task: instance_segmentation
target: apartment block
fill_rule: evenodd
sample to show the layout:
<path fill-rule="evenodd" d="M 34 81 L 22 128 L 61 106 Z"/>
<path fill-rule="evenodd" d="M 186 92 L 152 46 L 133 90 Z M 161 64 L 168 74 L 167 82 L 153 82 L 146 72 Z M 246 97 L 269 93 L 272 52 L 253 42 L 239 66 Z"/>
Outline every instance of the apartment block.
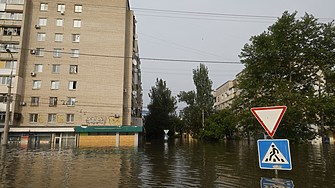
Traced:
<path fill-rule="evenodd" d="M 233 100 L 237 93 L 236 83 L 236 79 L 232 81 L 228 81 L 223 84 L 214 91 L 214 104 L 215 110 L 221 110 L 230 106 L 231 105 Z"/>
<path fill-rule="evenodd" d="M 141 64 L 140 62 L 134 12 L 130 9 L 129 0 L 101 0 L 97 1 L 87 0 L 56 1 L 26 0 L 9 0 L 5 1 L 1 0 L 0 8 L 4 13 L 1 29 L 1 40 L 0 73 L 3 80 L 0 84 L 0 102 L 5 100 L 8 79 L 11 69 L 15 75 L 13 87 L 13 100 L 11 106 L 11 114 L 9 136 L 9 141 L 18 141 L 34 145 L 64 145 L 64 143 L 77 146 L 86 146 L 94 140 L 96 146 L 100 138 L 107 146 L 122 146 L 121 140 L 127 139 L 127 145 L 137 145 L 140 139 L 142 130 L 142 121 L 141 117 L 142 105 Z M 0 124 L 2 120 L 5 105 L 0 104 Z M 5 44 L 10 49 L 10 53 L 4 49 Z"/>

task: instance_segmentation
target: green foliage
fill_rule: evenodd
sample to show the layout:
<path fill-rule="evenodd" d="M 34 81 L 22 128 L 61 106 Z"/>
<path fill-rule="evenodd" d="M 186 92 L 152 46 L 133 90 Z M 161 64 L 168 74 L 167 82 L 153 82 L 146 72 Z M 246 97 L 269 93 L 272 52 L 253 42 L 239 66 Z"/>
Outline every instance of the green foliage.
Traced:
<path fill-rule="evenodd" d="M 330 104 L 327 102 L 334 101 L 334 96 L 324 91 L 332 91 L 334 87 L 334 71 L 333 69 L 335 60 L 334 39 L 335 35 L 333 23 L 324 24 L 319 22 L 311 15 L 307 14 L 299 20 L 295 19 L 296 13 L 291 14 L 284 12 L 281 18 L 266 31 L 257 36 L 250 37 L 251 44 L 246 44 L 243 49 L 240 56 L 245 67 L 238 79 L 238 87 L 241 92 L 233 104 L 234 108 L 239 114 L 241 129 L 246 133 L 252 133 L 256 134 L 260 132 L 262 128 L 256 121 L 252 119 L 250 108 L 254 107 L 273 106 L 279 106 L 286 105 L 288 109 L 276 133 L 276 137 L 284 137 L 297 142 L 305 141 L 315 136 L 310 127 L 311 124 L 321 125 L 322 117 L 326 115 L 329 122 L 333 122 L 333 117 L 329 117 L 330 109 L 334 107 L 334 103 Z"/>
<path fill-rule="evenodd" d="M 169 129 L 170 131 L 171 123 L 176 115 L 175 113 L 177 101 L 176 98 L 171 95 L 171 91 L 166 87 L 166 82 L 161 79 L 159 81 L 157 77 L 156 85 L 151 88 L 149 95 L 151 99 L 150 103 L 148 106 L 149 113 L 145 120 L 145 129 L 146 127 L 147 138 L 152 139 L 163 138 L 164 134 L 164 129 Z"/>
<path fill-rule="evenodd" d="M 237 118 L 233 115 L 232 110 L 233 109 L 228 108 L 218 111 L 217 111 L 213 114 L 207 119 L 205 120 L 205 124 L 204 128 L 201 132 L 200 136 L 201 138 L 210 139 L 223 140 L 224 138 L 228 138 L 228 139 L 233 137 L 234 132 L 236 132 Z"/>
<path fill-rule="evenodd" d="M 202 127 L 202 112 L 203 110 L 205 119 L 210 116 L 213 112 L 213 107 L 212 82 L 208 76 L 209 70 L 204 64 L 200 64 L 200 65 L 197 69 L 193 69 L 193 80 L 197 91 L 192 91 L 186 92 L 182 90 L 178 96 L 180 102 L 184 102 L 188 105 L 182 110 L 181 115 L 185 123 L 184 127 L 186 132 L 192 131 L 195 135 L 199 134 Z"/>

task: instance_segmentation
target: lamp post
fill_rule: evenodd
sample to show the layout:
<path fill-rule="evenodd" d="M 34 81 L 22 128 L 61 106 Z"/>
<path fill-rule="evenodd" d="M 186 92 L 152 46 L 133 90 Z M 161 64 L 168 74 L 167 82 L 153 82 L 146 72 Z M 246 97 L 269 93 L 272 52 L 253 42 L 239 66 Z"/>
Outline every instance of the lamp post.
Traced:
<path fill-rule="evenodd" d="M 8 85 L 8 92 L 7 96 L 6 111 L 5 120 L 4 131 L 2 143 L 2 146 L 7 146 L 8 140 L 9 123 L 10 115 L 10 108 L 11 90 L 12 81 L 13 71 L 13 56 L 10 50 L 10 49 L 7 48 L 7 44 L 5 47 L 7 53 L 8 52 L 10 54 L 11 58 L 11 70 Z"/>

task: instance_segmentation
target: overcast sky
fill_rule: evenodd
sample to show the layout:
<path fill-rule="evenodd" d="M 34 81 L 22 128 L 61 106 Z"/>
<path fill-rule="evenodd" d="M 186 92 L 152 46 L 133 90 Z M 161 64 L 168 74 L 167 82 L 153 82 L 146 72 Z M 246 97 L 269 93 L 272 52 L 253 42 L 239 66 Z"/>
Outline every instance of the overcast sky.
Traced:
<path fill-rule="evenodd" d="M 196 69 L 200 63 L 155 61 L 144 59 L 149 58 L 205 61 L 234 62 L 236 63 L 204 63 L 209 69 L 209 76 L 213 83 L 213 91 L 228 80 L 233 80 L 236 74 L 240 72 L 244 66 L 236 62 L 240 61 L 239 55 L 244 44 L 248 43 L 251 36 L 258 35 L 264 31 L 280 17 L 284 11 L 288 11 L 292 13 L 297 10 L 299 19 L 306 12 L 315 16 L 321 22 L 329 22 L 335 18 L 335 0 L 233 0 L 169 0 L 165 1 L 159 0 L 130 0 L 131 9 L 134 10 L 137 22 L 137 31 L 139 44 L 140 56 L 142 65 L 143 107 L 144 111 L 151 100 L 148 96 L 151 87 L 155 85 L 156 78 L 163 79 L 167 84 L 168 88 L 172 91 L 172 95 L 175 96 L 181 91 L 186 91 L 195 90 L 192 69 Z M 181 110 L 186 104 L 179 104 L 178 110 Z"/>

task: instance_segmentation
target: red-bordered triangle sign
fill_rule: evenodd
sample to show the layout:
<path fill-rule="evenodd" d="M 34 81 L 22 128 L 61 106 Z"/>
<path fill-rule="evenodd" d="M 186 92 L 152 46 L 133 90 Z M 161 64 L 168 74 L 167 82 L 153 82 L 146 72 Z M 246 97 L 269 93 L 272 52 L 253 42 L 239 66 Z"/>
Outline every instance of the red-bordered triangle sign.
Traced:
<path fill-rule="evenodd" d="M 252 108 L 251 110 L 254 115 L 263 127 L 272 138 L 287 108 L 286 106 L 276 106 L 274 107 L 264 107 Z"/>

